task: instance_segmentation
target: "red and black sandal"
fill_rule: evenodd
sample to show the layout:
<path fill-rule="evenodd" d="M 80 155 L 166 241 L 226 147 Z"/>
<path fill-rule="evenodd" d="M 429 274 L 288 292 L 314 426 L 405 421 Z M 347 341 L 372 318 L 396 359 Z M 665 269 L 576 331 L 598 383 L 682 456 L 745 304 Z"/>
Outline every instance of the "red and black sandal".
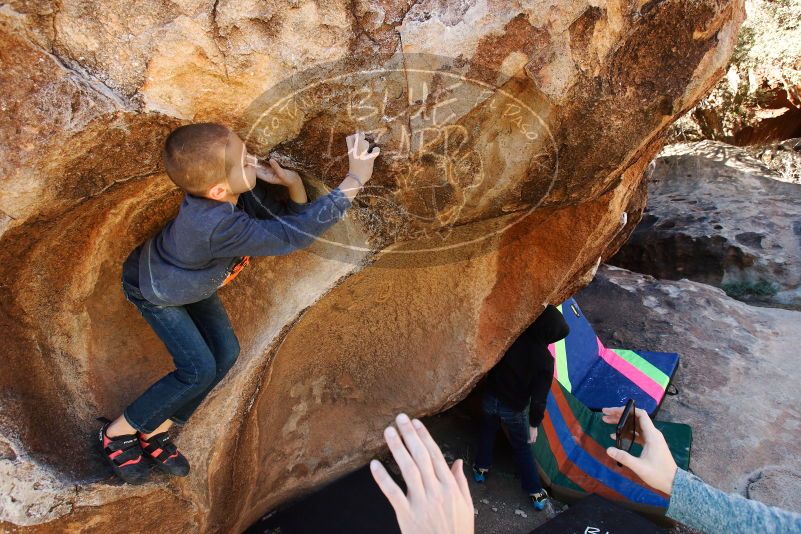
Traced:
<path fill-rule="evenodd" d="M 177 476 L 187 476 L 190 470 L 190 466 L 188 460 L 180 453 L 167 432 L 162 432 L 145 439 L 140 432 L 138 435 L 139 443 L 145 454 L 149 456 L 160 470 L 166 473 Z"/>
<path fill-rule="evenodd" d="M 103 456 L 110 465 L 115 475 L 124 481 L 131 484 L 142 484 L 148 482 L 150 467 L 144 458 L 142 449 L 136 435 L 132 434 L 110 437 L 106 435 L 106 430 L 111 423 L 106 421 L 99 433 L 99 440 Z"/>

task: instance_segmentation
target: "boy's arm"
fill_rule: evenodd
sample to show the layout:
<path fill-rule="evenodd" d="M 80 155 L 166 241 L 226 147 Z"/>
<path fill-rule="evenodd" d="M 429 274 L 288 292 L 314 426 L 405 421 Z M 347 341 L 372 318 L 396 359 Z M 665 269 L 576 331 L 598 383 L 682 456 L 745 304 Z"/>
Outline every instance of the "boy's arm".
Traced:
<path fill-rule="evenodd" d="M 246 201 L 246 212 L 261 219 L 289 213 L 301 213 L 308 202 L 305 186 L 300 176 L 296 171 L 282 168 L 274 159 L 269 159 L 270 168 L 260 166 L 257 170 L 257 181 L 250 193 L 252 201 Z M 284 202 L 276 199 L 288 192 L 288 199 Z"/>
<path fill-rule="evenodd" d="M 301 179 L 300 179 L 298 175 L 298 179 L 293 183 L 287 186 L 288 193 L 290 202 L 296 205 L 303 205 L 308 202 L 308 198 L 306 193 L 305 186 Z"/>
<path fill-rule="evenodd" d="M 264 219 L 294 213 L 300 213 L 307 204 L 293 201 L 291 197 L 285 201 L 279 200 L 278 196 L 282 194 L 283 186 L 270 184 L 258 179 L 252 191 L 243 194 L 243 210 L 250 215 L 259 219 Z"/>
<path fill-rule="evenodd" d="M 328 194 L 306 204 L 289 207 L 296 213 L 288 213 L 274 218 L 264 219 L 253 218 L 241 211 L 234 211 L 231 217 L 221 220 L 210 235 L 210 252 L 212 257 L 256 256 L 285 255 L 310 245 L 323 232 L 341 219 L 346 211 L 351 205 L 351 201 L 339 187 Z"/>

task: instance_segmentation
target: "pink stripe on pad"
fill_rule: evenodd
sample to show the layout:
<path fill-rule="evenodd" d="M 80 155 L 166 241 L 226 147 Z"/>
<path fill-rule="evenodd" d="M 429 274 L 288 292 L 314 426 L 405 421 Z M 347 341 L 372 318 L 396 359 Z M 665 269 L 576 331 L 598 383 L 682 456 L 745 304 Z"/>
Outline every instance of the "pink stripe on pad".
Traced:
<path fill-rule="evenodd" d="M 658 402 L 663 398 L 664 394 L 663 388 L 640 370 L 618 355 L 611 349 L 606 348 L 602 343 L 600 339 L 597 338 L 599 356 L 610 365 Z"/>

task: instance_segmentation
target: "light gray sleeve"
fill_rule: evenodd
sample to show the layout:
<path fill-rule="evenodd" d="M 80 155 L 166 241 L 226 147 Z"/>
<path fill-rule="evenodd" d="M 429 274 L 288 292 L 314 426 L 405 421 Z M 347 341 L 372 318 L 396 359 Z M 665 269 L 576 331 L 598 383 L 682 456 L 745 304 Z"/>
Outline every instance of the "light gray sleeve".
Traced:
<path fill-rule="evenodd" d="M 674 479 L 667 516 L 692 528 L 710 534 L 760 533 L 783 534 L 801 534 L 801 515 L 763 504 L 735 494 L 727 494 L 710 486 L 697 477 L 679 468 Z"/>

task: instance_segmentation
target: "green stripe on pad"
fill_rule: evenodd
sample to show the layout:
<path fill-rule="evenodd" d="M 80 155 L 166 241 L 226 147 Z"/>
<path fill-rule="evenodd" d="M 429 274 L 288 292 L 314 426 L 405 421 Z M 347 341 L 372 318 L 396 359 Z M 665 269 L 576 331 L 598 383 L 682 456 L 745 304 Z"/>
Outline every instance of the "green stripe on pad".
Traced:
<path fill-rule="evenodd" d="M 558 380 L 568 391 L 572 391 L 572 386 L 569 377 L 566 350 L 566 343 L 564 339 L 555 342 L 555 356 L 557 371 L 557 376 Z"/>
<path fill-rule="evenodd" d="M 610 349 L 623 359 L 641 371 L 664 389 L 668 387 L 670 379 L 666 374 L 634 351 L 626 349 Z"/>
<path fill-rule="evenodd" d="M 569 391 L 572 391 L 572 387 L 569 376 L 567 363 L 566 346 L 566 339 L 558 340 L 554 345 L 555 353 L 555 360 L 557 376 L 558 381 Z M 564 315 L 562 303 L 557 306 L 558 311 Z"/>

